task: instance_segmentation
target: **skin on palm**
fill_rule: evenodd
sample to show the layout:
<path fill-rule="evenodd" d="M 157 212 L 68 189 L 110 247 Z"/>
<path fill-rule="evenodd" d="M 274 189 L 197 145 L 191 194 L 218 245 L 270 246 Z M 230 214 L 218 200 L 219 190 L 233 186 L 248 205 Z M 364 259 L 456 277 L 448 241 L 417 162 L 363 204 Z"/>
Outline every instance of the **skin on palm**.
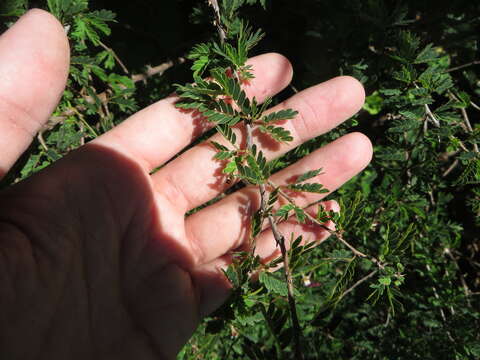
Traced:
<path fill-rule="evenodd" d="M 244 244 L 249 217 L 259 206 L 258 192 L 252 188 L 245 188 L 185 219 L 185 212 L 211 199 L 229 186 L 219 171 L 220 164 L 212 159 L 215 152 L 207 143 L 197 145 L 152 175 L 151 170 L 169 160 L 207 128 L 190 115 L 173 108 L 174 98 L 168 98 L 152 105 L 134 115 L 117 127 L 27 180 L 7 189 L 0 194 L 0 307 L 0 348 L 4 354 L 23 359 L 42 358 L 172 358 L 191 335 L 201 318 L 219 306 L 228 297 L 229 285 L 219 268 L 228 264 L 228 252 Z M 68 44 L 61 25 L 50 15 L 38 9 L 30 12 L 0 38 L 0 97 L 0 145 L 2 152 L 0 167 L 4 174 L 27 146 L 38 129 L 48 118 L 62 93 L 68 69 Z M 329 130 L 358 111 L 364 100 L 363 87 L 350 77 L 340 77 L 301 92 L 279 106 L 299 110 L 297 118 L 285 124 L 296 138 L 290 146 L 270 146 L 257 133 L 255 141 L 262 146 L 269 159 L 278 156 L 300 143 Z M 322 167 L 325 174 L 314 179 L 333 191 L 368 165 L 372 152 L 370 142 L 362 134 L 355 133 L 344 136 L 275 175 L 272 179 L 279 184 L 310 169 Z M 267 54 L 249 60 L 257 76 L 246 89 L 248 95 L 261 100 L 282 90 L 291 81 L 292 71 L 289 62 L 279 54 Z M 320 228 L 300 226 L 287 222 L 281 225 L 282 231 L 322 240 L 328 236 Z M 267 260 L 276 254 L 275 242 L 266 228 L 259 236 L 257 252 Z M 301 205 L 320 198 L 314 194 L 298 200 Z M 242 138 L 242 128 L 237 128 L 237 137 Z M 335 209 L 335 203 L 329 202 L 324 205 Z"/>

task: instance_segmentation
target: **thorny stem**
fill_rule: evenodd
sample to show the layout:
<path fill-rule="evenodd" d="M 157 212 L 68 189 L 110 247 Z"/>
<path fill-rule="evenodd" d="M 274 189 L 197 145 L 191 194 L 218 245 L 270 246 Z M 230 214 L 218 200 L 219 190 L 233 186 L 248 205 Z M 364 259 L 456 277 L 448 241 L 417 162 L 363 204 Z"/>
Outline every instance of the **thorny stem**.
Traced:
<path fill-rule="evenodd" d="M 290 267 L 288 254 L 285 242 L 285 238 L 278 229 L 277 224 L 271 214 L 268 214 L 267 217 L 274 237 L 277 245 L 280 247 L 283 263 L 284 274 L 287 284 L 287 294 L 291 318 L 292 322 L 295 352 L 295 358 L 300 360 L 304 358 L 301 343 L 301 334 L 302 332 L 297 313 L 296 307 L 296 303 L 294 295 L 294 289 L 293 280 Z M 265 216 L 267 205 L 267 200 L 265 184 L 260 184 L 259 189 L 261 200 L 261 211 L 263 216 Z M 247 122 L 245 125 L 246 127 L 246 141 L 247 151 L 251 151 L 253 145 L 252 128 L 252 124 Z"/>
<path fill-rule="evenodd" d="M 214 9 L 215 15 L 215 23 L 214 23 L 217 29 L 220 39 L 222 43 L 226 40 L 226 35 L 225 31 L 221 25 L 221 21 L 220 10 L 217 0 L 208 0 L 208 2 L 213 9 Z"/>
<path fill-rule="evenodd" d="M 301 333 L 302 331 L 300 326 L 296 309 L 296 303 L 294 295 L 294 289 L 292 276 L 289 263 L 289 259 L 285 243 L 285 238 L 278 230 L 277 225 L 274 220 L 272 215 L 269 215 L 268 218 L 274 237 L 281 250 L 282 257 L 283 261 L 283 265 L 284 273 L 287 283 L 288 296 L 288 300 L 292 322 L 293 327 L 293 331 L 295 351 L 295 359 L 304 359 L 301 344 Z M 264 185 L 260 185 L 260 187 L 264 187 Z"/>
<path fill-rule="evenodd" d="M 368 255 L 361 252 L 354 247 L 350 244 L 344 239 L 341 231 L 331 229 L 317 219 L 311 215 L 306 211 L 304 212 L 308 219 L 328 232 L 332 235 L 335 235 L 338 240 L 343 243 L 346 247 L 350 249 L 355 256 L 357 256 L 368 259 L 377 265 L 380 269 L 384 269 L 384 264 L 374 257 Z M 269 181 L 269 185 L 275 188 L 279 188 L 279 194 L 284 198 L 290 203 L 295 206 L 298 206 L 292 198 L 287 194 L 278 186 L 274 182 Z M 313 204 L 308 204 L 304 209 L 307 208 Z M 319 202 L 321 201 L 315 201 L 314 204 Z"/>
<path fill-rule="evenodd" d="M 37 136 L 37 138 L 39 142 L 45 151 L 48 151 L 48 147 L 45 141 L 43 136 L 43 132 L 40 131 Z"/>
<path fill-rule="evenodd" d="M 298 360 L 303 360 L 304 358 L 301 345 L 301 330 L 296 309 L 296 304 L 294 294 L 294 287 L 290 268 L 288 255 L 285 243 L 285 238 L 279 231 L 272 215 L 268 214 L 268 219 L 275 239 L 277 244 L 280 248 L 284 265 L 283 267 L 287 285 L 288 300 L 290 311 L 293 329 L 294 344 L 295 358 Z M 221 25 L 220 9 L 217 0 L 207 0 L 214 10 L 216 19 L 215 23 L 221 42 L 224 43 L 226 39 L 226 35 L 225 31 Z M 251 120 L 247 119 L 245 121 L 246 135 L 246 148 L 248 152 L 251 152 L 253 146 L 252 125 Z M 261 199 L 261 206 L 262 218 L 265 216 L 267 208 L 267 200 L 265 184 L 260 184 L 259 188 Z"/>
<path fill-rule="evenodd" d="M 174 60 L 169 60 L 156 66 L 152 66 L 148 65 L 146 67 L 146 71 L 143 73 L 135 74 L 131 76 L 133 82 L 135 83 L 141 81 L 146 82 L 147 79 L 155 75 L 161 75 L 167 70 L 171 68 L 177 64 L 181 64 L 185 62 L 185 57 L 180 57 Z"/>

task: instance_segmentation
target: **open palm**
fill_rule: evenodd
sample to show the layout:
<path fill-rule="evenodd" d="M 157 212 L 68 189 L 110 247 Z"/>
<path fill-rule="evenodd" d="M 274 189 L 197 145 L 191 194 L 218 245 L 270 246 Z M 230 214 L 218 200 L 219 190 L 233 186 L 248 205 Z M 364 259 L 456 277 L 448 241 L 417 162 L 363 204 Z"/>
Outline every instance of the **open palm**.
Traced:
<path fill-rule="evenodd" d="M 248 236 L 248 219 L 260 204 L 256 188 L 244 188 L 186 218 L 185 212 L 210 200 L 230 186 L 221 173 L 221 164 L 212 159 L 216 149 L 203 142 L 169 162 L 180 150 L 207 129 L 200 121 L 174 108 L 175 96 L 158 102 L 132 116 L 120 125 L 30 178 L 7 189 L 0 193 L 0 354 L 9 359 L 172 359 L 196 328 L 200 319 L 221 305 L 228 295 L 230 285 L 219 269 L 229 264 L 229 251 L 241 247 Z M 0 175 L 7 172 L 54 109 L 63 90 L 68 70 L 69 49 L 63 28 L 51 15 L 39 10 L 31 11 L 0 38 Z M 364 100 L 363 89 L 357 81 L 348 77 L 339 77 L 301 92 L 271 110 L 287 107 L 299 110 L 299 116 L 284 125 L 296 139 L 290 144 L 273 144 L 256 134 L 255 141 L 269 158 L 277 157 L 303 142 L 331 129 L 358 111 Z M 316 179 L 332 191 L 366 167 L 371 157 L 371 144 L 364 135 L 353 133 L 340 138 L 273 176 L 272 180 L 279 184 L 310 169 L 322 167 L 325 172 Z M 262 100 L 282 90 L 291 81 L 292 71 L 289 62 L 279 54 L 268 54 L 250 59 L 256 78 L 245 89 L 249 96 Z M 328 236 L 319 226 L 304 227 L 288 221 L 280 225 L 280 230 L 320 241 Z M 270 231 L 266 228 L 260 235 L 256 251 L 266 261 L 279 255 Z M 304 205 L 325 195 L 312 194 L 298 201 Z M 323 206 L 335 209 L 338 205 L 330 200 Z M 166 163 L 163 167 L 152 175 L 152 170 Z M 238 127 L 238 137 L 242 138 L 242 129 Z"/>

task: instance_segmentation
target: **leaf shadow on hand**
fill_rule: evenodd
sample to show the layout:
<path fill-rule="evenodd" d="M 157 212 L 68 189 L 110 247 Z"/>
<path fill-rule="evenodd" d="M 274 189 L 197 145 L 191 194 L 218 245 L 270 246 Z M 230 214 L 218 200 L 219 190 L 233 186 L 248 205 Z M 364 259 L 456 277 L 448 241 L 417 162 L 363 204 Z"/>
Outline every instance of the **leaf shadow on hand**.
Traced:
<path fill-rule="evenodd" d="M 282 143 L 274 139 L 268 134 L 263 132 L 257 127 L 253 129 L 253 135 L 262 149 L 272 151 L 279 151 L 282 145 Z M 275 125 L 281 126 L 287 122 L 287 120 L 282 120 L 284 121 L 279 121 L 275 122 Z"/>

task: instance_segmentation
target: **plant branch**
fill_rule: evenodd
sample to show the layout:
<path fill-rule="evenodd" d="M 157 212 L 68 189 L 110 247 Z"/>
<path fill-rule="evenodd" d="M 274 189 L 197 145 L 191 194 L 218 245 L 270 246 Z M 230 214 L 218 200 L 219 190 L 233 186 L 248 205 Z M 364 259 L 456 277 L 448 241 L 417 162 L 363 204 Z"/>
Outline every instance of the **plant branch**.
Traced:
<path fill-rule="evenodd" d="M 429 104 L 425 104 L 424 106 L 427 117 L 428 118 L 429 118 L 436 127 L 440 127 L 440 123 L 437 118 L 436 118 L 428 105 Z"/>
<path fill-rule="evenodd" d="M 266 216 L 270 224 L 273 235 L 277 244 L 280 248 L 282 256 L 284 273 L 287 284 L 287 289 L 288 301 L 292 324 L 293 330 L 294 346 L 295 358 L 298 360 L 304 360 L 301 343 L 301 329 L 296 309 L 296 304 L 294 294 L 294 289 L 288 254 L 285 242 L 285 238 L 278 229 L 272 214 L 267 214 L 267 194 L 265 184 L 263 183 L 259 185 L 259 189 L 261 200 L 261 216 L 263 220 Z M 216 18 L 215 23 L 221 42 L 224 43 L 226 39 L 226 34 L 221 24 L 221 18 L 219 5 L 217 0 L 208 0 L 208 2 L 214 10 Z M 244 119 L 244 122 L 246 130 L 246 148 L 247 152 L 251 153 L 253 148 L 252 123 L 250 119 Z"/>
<path fill-rule="evenodd" d="M 459 275 L 460 279 L 460 281 L 462 285 L 466 299 L 468 305 L 471 306 L 470 297 L 472 292 L 471 291 L 467 284 L 464 276 L 461 271 L 461 270 L 457 261 L 450 250 L 450 249 L 446 248 L 445 247 L 444 252 L 454 263 Z"/>
<path fill-rule="evenodd" d="M 444 323 L 448 322 L 444 311 L 442 307 L 440 307 L 439 310 L 441 317 Z M 432 286 L 432 288 L 435 298 L 440 301 L 440 297 L 436 288 L 433 284 Z M 449 330 L 446 331 L 448 337 L 450 341 L 455 342 Z M 428 263 L 426 266 L 427 270 L 431 273 L 431 268 Z"/>
<path fill-rule="evenodd" d="M 440 123 L 433 113 L 428 105 L 429 104 L 424 104 L 424 107 L 426 115 L 426 120 L 430 120 L 436 127 L 440 127 Z M 426 125 L 425 127 L 424 125 L 424 133 L 426 133 L 427 129 Z M 419 89 L 419 86 L 416 84 L 414 84 L 415 88 Z"/>
<path fill-rule="evenodd" d="M 220 39 L 222 43 L 226 40 L 226 35 L 225 31 L 221 25 L 221 18 L 219 5 L 217 0 L 208 0 L 209 5 L 212 7 L 215 13 L 215 18 L 214 25 L 216 26 Z"/>
<path fill-rule="evenodd" d="M 472 133 L 473 133 L 473 129 L 470 122 L 466 109 L 462 107 L 460 109 L 464 122 L 467 132 Z M 449 90 L 449 94 L 451 98 L 458 101 L 459 100 L 457 96 L 451 92 Z M 479 148 L 477 144 L 475 143 L 473 144 L 474 152 L 479 153 Z"/>
<path fill-rule="evenodd" d="M 132 75 L 132 81 L 135 83 L 141 81 L 145 82 L 149 78 L 156 75 L 161 75 L 167 70 L 171 68 L 175 65 L 185 63 L 185 57 L 180 57 L 175 60 L 169 60 L 163 63 L 153 67 L 149 65 L 146 66 L 146 72 Z"/>
<path fill-rule="evenodd" d="M 341 299 L 356 288 L 357 287 L 375 275 L 379 270 L 380 269 L 376 269 L 374 270 L 356 282 L 348 289 L 345 292 L 344 291 L 340 297 L 340 299 Z"/>
<path fill-rule="evenodd" d="M 328 232 L 332 235 L 336 236 L 336 238 L 348 248 L 350 249 L 355 256 L 357 256 L 368 259 L 377 265 L 379 269 L 383 269 L 384 265 L 379 260 L 372 256 L 365 254 L 358 250 L 346 241 L 340 231 L 334 230 L 331 229 L 317 219 L 311 215 L 305 210 L 305 214 L 308 219 Z M 284 198 L 290 203 L 295 206 L 297 206 L 294 200 L 287 194 L 278 186 L 269 180 L 269 184 L 273 187 L 279 189 L 279 194 Z M 318 203 L 322 200 L 320 200 L 308 205 L 301 209 L 306 209 L 314 204 Z"/>
<path fill-rule="evenodd" d="M 471 66 L 480 64 L 480 60 L 475 60 L 475 61 L 454 67 L 447 70 L 444 72 L 451 72 L 463 69 Z"/>
<path fill-rule="evenodd" d="M 131 80 L 135 83 L 142 81 L 145 83 L 147 79 L 156 75 L 161 75 L 167 70 L 178 64 L 181 64 L 185 62 L 185 57 L 180 57 L 175 60 L 170 60 L 156 66 L 152 67 L 147 64 L 147 72 L 141 73 L 131 75 Z M 54 116 L 51 116 L 47 123 L 44 125 L 40 131 L 43 132 L 51 129 L 58 124 L 62 122 L 67 118 L 74 115 L 78 112 L 81 112 L 85 110 L 84 106 L 79 105 L 79 106 L 69 108 L 58 114 Z M 96 96 L 101 100 L 102 104 L 108 103 L 107 91 L 104 91 Z M 84 96 L 84 99 L 92 104 L 93 100 L 88 96 Z"/>
<path fill-rule="evenodd" d="M 48 147 L 43 137 L 43 132 L 40 131 L 37 135 L 37 138 L 39 142 L 45 151 L 48 151 Z"/>
<path fill-rule="evenodd" d="M 461 108 L 460 111 L 461 111 L 464 122 L 467 128 L 470 133 L 473 133 L 473 130 L 469 120 L 468 115 L 465 108 Z M 473 144 L 474 152 L 479 153 L 479 148 L 477 144 L 475 143 Z"/>
<path fill-rule="evenodd" d="M 118 63 L 120 67 L 121 67 L 125 74 L 129 74 L 128 68 L 125 65 L 122 61 L 117 55 L 114 50 L 106 45 L 101 41 L 99 40 L 98 42 L 100 46 L 106 50 L 108 52 L 110 52 Z"/>
<path fill-rule="evenodd" d="M 265 184 L 260 184 L 259 189 L 261 200 L 261 207 L 262 217 L 267 217 L 274 237 L 277 245 L 280 247 L 283 263 L 284 274 L 287 284 L 287 294 L 293 330 L 295 353 L 295 358 L 300 360 L 304 358 L 301 343 L 301 334 L 302 332 L 296 309 L 296 303 L 294 295 L 293 277 L 292 276 L 289 261 L 288 253 L 285 242 L 285 238 L 278 229 L 277 224 L 271 214 L 267 214 L 267 197 Z M 253 145 L 252 128 L 252 124 L 245 123 L 247 136 L 246 141 L 247 151 L 251 151 Z"/>
<path fill-rule="evenodd" d="M 295 351 L 295 359 L 304 359 L 301 344 L 301 335 L 302 331 L 300 325 L 296 309 L 296 303 L 294 295 L 294 291 L 293 280 L 290 267 L 288 254 L 285 242 L 285 238 L 279 231 L 272 215 L 268 215 L 268 220 L 272 230 L 275 239 L 280 248 L 282 256 L 284 273 L 287 283 L 288 300 L 292 322 Z M 260 192 L 264 186 L 265 185 L 260 185 Z"/>
<path fill-rule="evenodd" d="M 477 110 L 479 110 L 480 112 L 480 106 L 475 103 L 472 101 L 470 101 L 471 106 Z"/>
<path fill-rule="evenodd" d="M 458 166 L 459 162 L 458 158 L 457 160 L 456 158 L 454 161 L 449 167 L 442 175 L 442 177 L 445 177 Z"/>

